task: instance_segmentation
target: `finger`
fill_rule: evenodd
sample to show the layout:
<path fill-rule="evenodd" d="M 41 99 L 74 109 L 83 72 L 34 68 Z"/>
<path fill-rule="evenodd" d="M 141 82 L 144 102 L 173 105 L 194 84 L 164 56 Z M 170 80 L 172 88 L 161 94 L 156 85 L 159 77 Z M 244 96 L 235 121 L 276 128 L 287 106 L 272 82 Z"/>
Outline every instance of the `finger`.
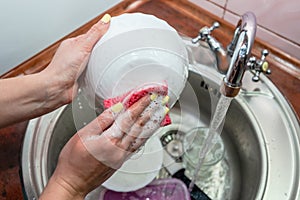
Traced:
<path fill-rule="evenodd" d="M 163 97 L 164 96 L 160 96 L 155 98 L 151 98 L 151 102 L 147 107 L 142 114 L 132 126 L 128 133 L 123 135 L 122 144 L 124 146 L 130 148 L 130 144 L 131 146 L 137 138 L 149 138 L 160 126 L 160 124 L 163 119 L 168 112 L 170 110 L 164 105 L 168 102 L 169 96 Z"/>
<path fill-rule="evenodd" d="M 102 131 L 104 131 L 113 124 L 114 120 L 114 115 L 111 109 L 107 109 L 99 115 L 96 119 L 97 120 L 97 124 L 98 124 Z"/>
<path fill-rule="evenodd" d="M 137 120 L 136 121 L 133 125 L 128 133 L 124 135 L 124 136 L 121 142 L 121 145 L 128 148 L 137 138 L 141 133 L 143 130 L 144 125 L 151 119 L 150 114 L 145 114 Z"/>
<path fill-rule="evenodd" d="M 164 118 L 169 111 L 169 108 L 165 106 L 161 106 L 152 114 L 151 119 L 145 125 L 142 132 L 138 137 L 139 138 L 144 138 L 146 139 L 152 136 L 159 127 L 161 127 L 161 123 Z"/>
<path fill-rule="evenodd" d="M 126 133 L 128 133 L 128 132 L 137 119 L 147 107 L 150 103 L 150 100 L 149 95 L 147 95 L 145 96 L 135 103 L 124 112 L 118 115 L 115 122 L 119 129 Z"/>
<path fill-rule="evenodd" d="M 112 126 L 108 128 L 104 133 L 103 131 L 103 136 L 107 138 L 113 143 L 119 146 L 120 142 L 121 141 L 124 134 L 125 133 L 121 131 L 118 126 L 115 125 L 117 124 L 113 124 Z"/>
<path fill-rule="evenodd" d="M 127 110 L 131 115 L 131 116 L 133 119 L 137 119 L 138 116 L 139 118 L 139 116 L 145 109 L 150 103 L 151 102 L 150 95 L 148 94 L 143 97 L 138 101 L 128 108 Z"/>
<path fill-rule="evenodd" d="M 145 138 L 137 138 L 135 141 L 128 146 L 127 151 L 130 153 L 132 153 L 136 151 L 141 148 L 142 145 L 144 145 L 147 139 Z"/>
<path fill-rule="evenodd" d="M 104 131 L 113 124 L 114 120 L 112 112 L 110 109 L 107 109 L 100 115 L 96 118 L 81 129 L 78 132 L 80 136 L 85 137 L 96 135 L 100 135 Z"/>
<path fill-rule="evenodd" d="M 160 124 L 162 120 L 166 114 L 167 113 L 166 108 L 163 104 L 159 104 L 155 101 L 150 103 L 150 105 L 146 108 L 142 114 L 136 121 L 132 126 L 129 132 L 123 136 L 122 143 L 123 146 L 127 147 L 127 149 L 130 149 L 130 146 L 134 145 L 136 139 L 138 138 L 142 138 L 146 139 L 150 137 L 160 126 Z M 146 123 L 148 125 L 145 127 Z"/>
<path fill-rule="evenodd" d="M 111 17 L 109 14 L 105 14 L 100 21 L 99 21 L 91 27 L 89 31 L 85 34 L 84 35 L 84 40 L 86 41 L 85 46 L 88 51 L 90 51 L 92 50 L 94 46 L 97 42 L 107 31 L 109 27 Z"/>

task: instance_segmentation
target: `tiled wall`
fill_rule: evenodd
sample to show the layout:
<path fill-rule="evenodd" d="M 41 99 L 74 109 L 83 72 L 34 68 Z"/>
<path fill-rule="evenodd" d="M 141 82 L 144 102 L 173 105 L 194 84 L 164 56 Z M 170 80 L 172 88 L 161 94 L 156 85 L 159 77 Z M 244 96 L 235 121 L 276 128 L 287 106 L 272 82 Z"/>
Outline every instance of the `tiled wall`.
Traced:
<path fill-rule="evenodd" d="M 257 30 L 257 37 L 271 44 L 275 47 L 280 49 L 292 56 L 300 59 L 300 0 L 229 0 L 189 0 L 199 6 L 222 18 L 235 25 L 239 19 L 239 16 L 248 11 L 252 11 L 256 15 L 258 27 Z"/>

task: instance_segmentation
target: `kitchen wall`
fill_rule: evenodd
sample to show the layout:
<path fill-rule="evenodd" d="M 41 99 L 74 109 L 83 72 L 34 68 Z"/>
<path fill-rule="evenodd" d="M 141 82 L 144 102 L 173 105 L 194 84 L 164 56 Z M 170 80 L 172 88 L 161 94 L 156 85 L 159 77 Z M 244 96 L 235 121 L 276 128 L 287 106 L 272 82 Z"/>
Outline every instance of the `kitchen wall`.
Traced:
<path fill-rule="evenodd" d="M 6 72 L 22 62 L 26 60 L 42 50 L 87 22 L 117 3 L 121 2 L 121 0 L 55 0 L 46 0 L 42 1 L 38 0 L 10 0 L 6 1 L 0 1 L 1 10 L 0 15 L 0 74 Z"/>
<path fill-rule="evenodd" d="M 239 21 L 239 16 L 248 11 L 252 11 L 256 15 L 258 24 L 257 37 L 271 44 L 275 47 L 280 49 L 287 53 L 291 56 L 300 59 L 300 23 L 299 25 L 300 17 L 300 0 L 247 0 L 249 1 L 241 0 L 189 0 L 199 6 L 222 18 L 235 25 Z"/>

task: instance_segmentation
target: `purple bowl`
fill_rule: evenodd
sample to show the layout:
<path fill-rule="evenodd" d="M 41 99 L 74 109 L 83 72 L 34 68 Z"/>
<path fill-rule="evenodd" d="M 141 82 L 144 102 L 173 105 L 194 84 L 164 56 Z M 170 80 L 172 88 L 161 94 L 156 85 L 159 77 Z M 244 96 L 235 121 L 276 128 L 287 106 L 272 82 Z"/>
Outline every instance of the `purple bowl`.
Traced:
<path fill-rule="evenodd" d="M 157 179 L 152 182 L 143 188 L 140 189 L 135 191 L 127 192 L 117 192 L 106 189 L 104 189 L 101 193 L 100 199 L 98 200 L 143 200 L 147 199 L 154 200 L 190 200 L 190 195 L 186 186 L 181 180 L 173 178 L 168 178 L 166 179 Z"/>

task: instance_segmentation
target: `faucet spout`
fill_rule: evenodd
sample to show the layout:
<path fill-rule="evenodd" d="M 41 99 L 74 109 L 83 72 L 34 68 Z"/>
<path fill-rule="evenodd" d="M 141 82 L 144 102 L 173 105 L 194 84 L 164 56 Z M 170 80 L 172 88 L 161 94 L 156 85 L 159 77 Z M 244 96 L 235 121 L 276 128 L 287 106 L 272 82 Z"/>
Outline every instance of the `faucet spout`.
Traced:
<path fill-rule="evenodd" d="M 218 41 L 212 36 L 211 35 L 212 31 L 219 27 L 221 25 L 217 22 L 214 22 L 212 26 L 210 27 L 204 26 L 204 27 L 200 29 L 199 34 L 197 37 L 192 39 L 192 43 L 195 44 L 199 42 L 200 41 L 204 41 L 208 44 L 209 48 L 213 51 L 216 57 L 216 66 L 218 71 L 222 74 L 226 74 L 229 65 L 227 57 L 227 53 L 226 51 Z"/>
<path fill-rule="evenodd" d="M 256 32 L 256 19 L 255 15 L 251 12 L 247 12 L 242 16 L 237 25 L 235 31 L 233 39 L 227 48 L 227 52 L 229 56 L 231 56 L 230 64 L 229 65 L 228 70 L 223 81 L 223 85 L 221 87 L 221 93 L 226 96 L 233 97 L 237 95 L 239 91 L 242 84 L 242 80 L 244 73 L 247 69 L 247 65 L 255 38 Z"/>
<path fill-rule="evenodd" d="M 227 73 L 229 64 L 228 59 L 227 53 L 224 49 L 220 44 L 220 43 L 216 41 L 213 37 L 210 37 L 209 41 L 208 39 L 208 43 L 210 47 L 210 48 L 214 53 L 216 57 L 216 64 L 218 72 L 222 73 L 220 74 L 225 74 Z"/>

